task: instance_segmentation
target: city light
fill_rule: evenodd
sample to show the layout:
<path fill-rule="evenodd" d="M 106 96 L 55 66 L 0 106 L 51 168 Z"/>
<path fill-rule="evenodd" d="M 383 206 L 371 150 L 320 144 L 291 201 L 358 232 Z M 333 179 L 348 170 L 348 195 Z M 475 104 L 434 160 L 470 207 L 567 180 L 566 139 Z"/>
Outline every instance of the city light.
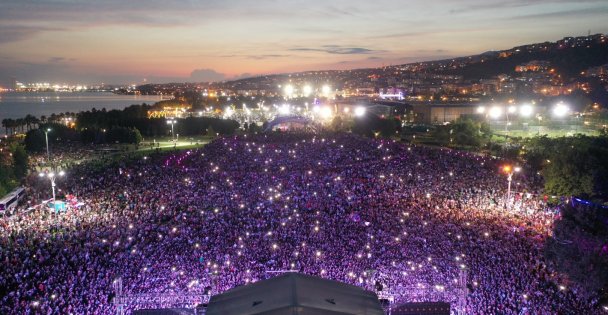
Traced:
<path fill-rule="evenodd" d="M 512 114 L 516 112 L 517 110 L 518 109 L 514 106 L 509 106 L 508 109 L 508 113 Z"/>
<path fill-rule="evenodd" d="M 490 108 L 489 112 L 489 116 L 494 119 L 497 119 L 501 117 L 502 115 L 502 108 L 501 108 L 497 106 L 494 106 Z"/>
<path fill-rule="evenodd" d="M 484 106 L 479 106 L 477 109 L 477 113 L 480 114 L 481 114 L 485 113 L 486 109 Z"/>
<path fill-rule="evenodd" d="M 354 113 L 356 117 L 361 117 L 365 114 L 366 110 L 366 108 L 361 106 L 355 108 Z"/>
<path fill-rule="evenodd" d="M 568 106 L 561 102 L 560 101 L 553 109 L 553 114 L 557 117 L 562 117 L 566 116 L 569 112 L 570 110 Z"/>
<path fill-rule="evenodd" d="M 230 117 L 234 114 L 234 110 L 230 107 L 226 107 L 224 110 L 224 116 L 226 117 Z"/>
<path fill-rule="evenodd" d="M 523 104 L 520 108 L 520 115 L 524 117 L 529 117 L 533 114 L 534 110 L 534 108 L 529 104 Z"/>

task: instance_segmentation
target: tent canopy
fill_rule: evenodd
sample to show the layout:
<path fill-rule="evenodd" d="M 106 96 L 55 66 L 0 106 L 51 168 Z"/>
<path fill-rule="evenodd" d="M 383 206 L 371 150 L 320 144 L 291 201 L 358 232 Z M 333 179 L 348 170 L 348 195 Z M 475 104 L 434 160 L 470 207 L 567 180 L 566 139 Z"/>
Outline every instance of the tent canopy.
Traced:
<path fill-rule="evenodd" d="M 252 315 L 256 314 L 265 315 L 310 315 L 314 314 L 323 315 L 384 315 L 383 311 L 380 305 L 376 294 L 355 286 L 299 273 L 287 273 L 280 276 L 245 286 L 235 288 L 211 298 L 206 315 Z"/>

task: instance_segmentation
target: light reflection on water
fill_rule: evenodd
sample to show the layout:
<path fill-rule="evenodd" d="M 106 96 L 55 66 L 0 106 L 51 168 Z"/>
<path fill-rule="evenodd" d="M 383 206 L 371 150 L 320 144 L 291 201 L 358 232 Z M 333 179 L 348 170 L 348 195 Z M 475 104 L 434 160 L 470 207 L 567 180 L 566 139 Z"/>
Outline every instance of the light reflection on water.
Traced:
<path fill-rule="evenodd" d="M 43 115 L 48 116 L 65 112 L 77 112 L 89 110 L 93 108 L 99 109 L 106 108 L 106 110 L 117 109 L 121 109 L 133 104 L 141 104 L 143 103 L 152 104 L 163 99 L 167 99 L 167 96 L 162 96 L 121 95 L 105 92 L 43 92 L 39 93 L 35 92 L 10 92 L 6 93 L 0 93 L 0 118 L 22 118 L 29 114 L 39 117 Z"/>

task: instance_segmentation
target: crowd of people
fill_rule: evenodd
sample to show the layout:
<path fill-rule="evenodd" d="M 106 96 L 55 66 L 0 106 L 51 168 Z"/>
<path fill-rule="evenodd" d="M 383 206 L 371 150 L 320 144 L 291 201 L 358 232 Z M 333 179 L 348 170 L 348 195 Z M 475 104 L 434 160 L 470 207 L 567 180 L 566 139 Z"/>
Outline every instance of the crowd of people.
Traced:
<path fill-rule="evenodd" d="M 185 293 L 216 294 L 234 287 L 268 278 L 277 272 L 292 270 L 357 285 L 398 302 L 440 300 L 452 303 L 453 310 L 459 301 L 465 301 L 465 314 L 592 314 L 601 312 L 544 263 L 541 249 L 558 212 L 544 203 L 525 171 L 513 177 L 513 198 L 506 198 L 506 175 L 500 173 L 501 160 L 447 149 L 419 147 L 390 140 L 375 140 L 347 134 L 297 134 L 285 133 L 221 137 L 200 149 L 156 154 L 100 169 L 78 164 L 56 182 L 61 193 L 75 195 L 82 205 L 57 214 L 41 209 L 0 218 L 0 314 L 109 314 L 116 313 L 114 281 L 121 279 L 124 295 Z M 31 205 L 49 197 L 48 183 L 31 182 L 27 193 Z M 177 306 L 126 303 L 126 310 Z"/>

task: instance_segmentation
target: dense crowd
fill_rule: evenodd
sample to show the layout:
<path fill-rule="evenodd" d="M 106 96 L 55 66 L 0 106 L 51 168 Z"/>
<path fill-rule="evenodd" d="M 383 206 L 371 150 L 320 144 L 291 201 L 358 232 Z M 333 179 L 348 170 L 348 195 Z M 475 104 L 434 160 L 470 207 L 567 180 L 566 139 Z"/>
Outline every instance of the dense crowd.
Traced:
<path fill-rule="evenodd" d="M 487 157 L 452 150 L 411 146 L 390 140 L 372 140 L 351 135 L 268 134 L 220 138 L 198 150 L 173 152 L 141 158 L 99 171 L 84 164 L 71 169 L 65 178 L 58 179 L 58 188 L 77 197 L 84 205 L 55 216 L 41 209 L 0 219 L 0 314 L 108 314 L 115 313 L 113 281 L 121 278 L 125 293 L 215 293 L 270 277 L 275 271 L 292 270 L 350 283 L 372 290 L 382 289 L 381 295 L 399 301 L 444 300 L 456 304 L 461 296 L 460 275 L 467 274 L 466 314 L 595 314 L 592 303 L 578 295 L 575 289 L 549 270 L 543 261 L 541 248 L 557 213 L 540 199 L 525 173 L 514 175 L 514 199 L 505 199 L 506 176 L 498 171 L 501 162 Z M 31 204 L 49 197 L 48 187 L 36 182 L 28 191 Z M 127 308 L 170 306 L 128 304 Z"/>

